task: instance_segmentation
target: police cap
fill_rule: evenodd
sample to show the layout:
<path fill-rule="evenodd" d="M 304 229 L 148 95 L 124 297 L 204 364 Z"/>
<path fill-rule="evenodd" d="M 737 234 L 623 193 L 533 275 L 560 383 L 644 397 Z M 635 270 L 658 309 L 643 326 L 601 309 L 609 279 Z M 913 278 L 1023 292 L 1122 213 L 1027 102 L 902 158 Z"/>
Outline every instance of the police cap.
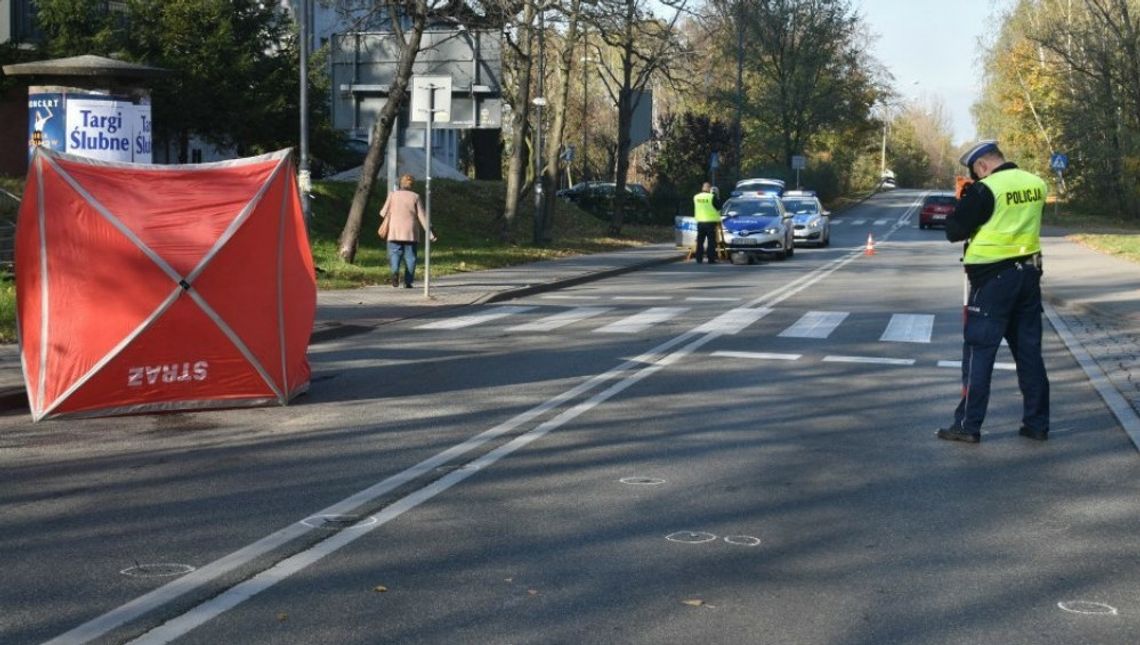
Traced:
<path fill-rule="evenodd" d="M 973 163 L 986 154 L 998 150 L 997 140 L 983 140 L 978 142 L 971 147 L 960 157 L 959 162 L 967 168 L 972 167 Z"/>

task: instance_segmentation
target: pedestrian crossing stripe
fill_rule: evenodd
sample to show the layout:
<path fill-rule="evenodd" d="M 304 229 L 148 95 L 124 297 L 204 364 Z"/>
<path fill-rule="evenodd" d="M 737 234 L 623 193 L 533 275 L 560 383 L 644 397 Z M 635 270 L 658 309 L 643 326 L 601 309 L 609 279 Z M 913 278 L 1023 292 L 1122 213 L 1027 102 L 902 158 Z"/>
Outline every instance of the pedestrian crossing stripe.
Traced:
<path fill-rule="evenodd" d="M 643 331 L 649 327 L 669 320 L 688 310 L 688 308 L 668 307 L 653 307 L 637 314 L 632 315 L 595 330 L 595 333 L 633 334 Z"/>
<path fill-rule="evenodd" d="M 611 311 L 614 307 L 576 307 L 559 313 L 548 316 L 532 322 L 513 326 L 505 330 L 512 332 L 550 331 Z"/>
<path fill-rule="evenodd" d="M 848 312 L 809 311 L 790 327 L 781 332 L 779 336 L 784 337 L 825 339 L 849 316 Z"/>
<path fill-rule="evenodd" d="M 880 339 L 881 341 L 896 342 L 929 343 L 931 339 L 934 319 L 934 315 L 912 314 L 894 314 Z"/>
<path fill-rule="evenodd" d="M 496 306 L 486 311 L 450 319 L 439 320 L 417 326 L 416 329 L 444 330 L 454 330 L 477 325 L 534 309 L 534 306 Z"/>

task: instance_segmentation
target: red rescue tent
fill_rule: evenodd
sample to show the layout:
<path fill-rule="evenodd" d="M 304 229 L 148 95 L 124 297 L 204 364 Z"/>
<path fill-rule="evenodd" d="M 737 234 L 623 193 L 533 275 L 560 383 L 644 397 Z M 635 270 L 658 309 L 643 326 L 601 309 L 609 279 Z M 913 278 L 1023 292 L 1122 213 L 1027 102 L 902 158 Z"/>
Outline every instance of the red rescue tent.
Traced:
<path fill-rule="evenodd" d="M 310 373 L 306 353 L 316 308 L 315 274 L 289 150 L 220 163 L 162 166 L 99 161 L 39 148 L 32 160 L 17 223 L 15 264 L 20 352 L 33 420 L 63 416 L 95 416 L 169 410 L 284 404 L 308 388 Z"/>

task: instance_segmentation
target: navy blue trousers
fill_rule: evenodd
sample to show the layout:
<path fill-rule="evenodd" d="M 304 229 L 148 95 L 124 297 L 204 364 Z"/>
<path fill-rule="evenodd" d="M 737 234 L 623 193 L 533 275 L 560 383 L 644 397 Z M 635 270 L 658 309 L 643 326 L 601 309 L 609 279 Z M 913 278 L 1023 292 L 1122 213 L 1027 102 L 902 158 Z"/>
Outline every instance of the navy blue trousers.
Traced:
<path fill-rule="evenodd" d="M 964 341 L 962 367 L 962 397 L 954 415 L 955 425 L 971 432 L 980 432 L 989 402 L 992 370 L 1002 339 L 1006 340 L 1015 359 L 1018 383 L 1023 399 L 1023 425 L 1036 432 L 1047 432 L 1049 428 L 1049 384 L 1042 356 L 1042 307 L 1040 287 L 1041 270 L 1029 262 L 1005 269 L 976 289 L 971 286 L 964 324 Z"/>
<path fill-rule="evenodd" d="M 697 222 L 697 228 L 696 247 L 694 255 L 698 263 L 705 257 L 711 262 L 716 262 L 717 228 L 719 224 L 716 222 Z"/>

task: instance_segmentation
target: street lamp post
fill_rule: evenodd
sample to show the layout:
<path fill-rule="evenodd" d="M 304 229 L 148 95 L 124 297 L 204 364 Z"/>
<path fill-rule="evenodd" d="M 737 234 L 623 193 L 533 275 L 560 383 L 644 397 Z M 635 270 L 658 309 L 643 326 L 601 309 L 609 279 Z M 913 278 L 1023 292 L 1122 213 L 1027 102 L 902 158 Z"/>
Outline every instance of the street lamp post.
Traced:
<path fill-rule="evenodd" d="M 309 199 L 309 195 L 311 191 L 311 177 L 309 165 L 308 118 L 308 86 L 307 79 L 308 57 L 308 0 L 298 0 L 297 15 L 299 26 L 300 86 L 299 109 L 300 131 L 298 173 L 298 185 L 300 193 L 303 216 L 307 228 L 311 217 Z"/>
<path fill-rule="evenodd" d="M 535 245 L 543 244 L 544 232 L 544 180 L 542 148 L 543 140 L 543 122 L 542 117 L 543 107 L 546 103 L 544 96 L 544 78 L 545 72 L 544 59 L 545 3 L 540 7 L 538 32 L 539 60 L 537 86 L 537 95 L 532 102 L 536 106 L 535 155 L 535 209 L 533 239 Z"/>

